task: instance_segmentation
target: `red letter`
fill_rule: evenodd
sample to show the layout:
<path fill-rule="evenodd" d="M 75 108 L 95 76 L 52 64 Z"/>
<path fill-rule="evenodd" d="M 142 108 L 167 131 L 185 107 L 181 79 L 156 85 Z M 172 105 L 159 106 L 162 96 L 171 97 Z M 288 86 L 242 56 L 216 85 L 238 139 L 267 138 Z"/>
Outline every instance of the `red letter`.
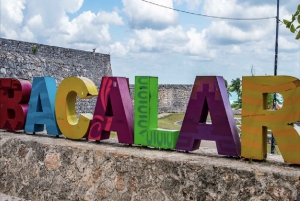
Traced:
<path fill-rule="evenodd" d="M 10 131 L 20 130 L 24 129 L 24 126 L 28 108 L 28 103 L 30 96 L 31 88 L 31 84 L 29 81 L 25 80 L 9 78 L 1 78 L 0 81 L 0 128 Z"/>

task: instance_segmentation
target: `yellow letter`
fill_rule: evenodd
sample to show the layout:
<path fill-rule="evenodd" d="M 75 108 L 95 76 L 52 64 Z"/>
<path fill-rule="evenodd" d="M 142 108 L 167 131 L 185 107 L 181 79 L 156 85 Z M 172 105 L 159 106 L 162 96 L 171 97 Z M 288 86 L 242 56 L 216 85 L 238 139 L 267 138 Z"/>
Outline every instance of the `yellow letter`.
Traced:
<path fill-rule="evenodd" d="M 296 164 L 300 164 L 300 136 L 294 128 L 292 123 L 298 121 L 300 118 L 300 104 L 299 106 L 300 98 L 300 80 L 290 76 L 254 76 L 249 77 L 243 77 L 242 84 L 243 88 L 242 97 L 242 133 L 241 137 L 242 147 L 242 157 L 261 160 L 266 158 L 267 152 L 267 128 L 271 129 L 281 152 L 285 162 Z M 284 102 L 283 107 L 279 110 L 267 110 L 267 94 L 275 92 L 279 93 L 283 96 Z"/>
<path fill-rule="evenodd" d="M 80 114 L 79 119 L 77 118 L 76 113 L 75 105 L 76 101 L 76 95 L 81 99 L 88 99 L 98 95 L 97 89 L 93 82 L 89 79 L 84 77 L 68 77 L 61 82 L 58 88 L 56 96 L 56 106 L 55 108 L 57 123 L 60 129 L 64 136 L 70 139 L 79 139 L 84 138 L 88 134 L 90 123 L 93 117 L 93 115 L 89 113 Z"/>

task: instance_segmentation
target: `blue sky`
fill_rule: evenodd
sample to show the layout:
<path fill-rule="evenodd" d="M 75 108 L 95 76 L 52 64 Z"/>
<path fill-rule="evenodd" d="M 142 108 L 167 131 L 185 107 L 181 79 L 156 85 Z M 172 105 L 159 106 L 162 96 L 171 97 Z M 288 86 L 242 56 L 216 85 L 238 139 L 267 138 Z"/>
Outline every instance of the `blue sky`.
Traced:
<path fill-rule="evenodd" d="M 159 76 L 159 83 L 172 84 L 190 84 L 194 82 L 195 76 L 212 75 L 222 76 L 229 81 L 238 77 L 251 75 L 251 66 L 253 66 L 256 75 L 272 75 L 274 71 L 275 19 L 259 21 L 237 21 L 219 20 L 180 13 L 146 3 L 140 0 L 8 0 L 1 0 L 1 37 L 89 51 L 96 47 L 96 52 L 111 54 L 111 64 L 114 75 L 129 77 L 132 84 L 134 80 L 134 76 L 141 75 Z M 149 0 L 149 1 L 177 9 L 217 16 L 246 18 L 276 16 L 276 0 Z M 300 78 L 300 42 L 295 40 L 295 35 L 289 32 L 283 24 L 279 26 L 279 50 L 278 75 L 289 75 Z M 298 0 L 280 1 L 280 19 L 289 19 L 299 3 Z"/>

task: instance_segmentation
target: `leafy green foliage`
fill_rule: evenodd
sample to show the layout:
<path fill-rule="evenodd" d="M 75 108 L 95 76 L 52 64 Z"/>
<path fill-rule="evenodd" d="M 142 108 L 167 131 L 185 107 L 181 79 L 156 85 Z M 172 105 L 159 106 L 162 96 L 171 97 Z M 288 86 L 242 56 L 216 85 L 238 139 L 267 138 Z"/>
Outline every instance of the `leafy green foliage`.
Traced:
<path fill-rule="evenodd" d="M 35 44 L 32 48 L 33 55 L 34 53 L 35 55 L 38 49 L 38 46 L 36 45 Z"/>
<path fill-rule="evenodd" d="M 239 104 L 235 103 L 232 103 L 231 106 L 231 108 L 239 108 Z M 235 102 L 236 102 L 236 101 L 235 100 Z"/>
<path fill-rule="evenodd" d="M 228 97 L 231 97 L 231 94 L 229 90 L 230 85 L 229 87 L 228 83 L 226 79 L 224 79 L 225 85 L 227 91 Z"/>
<path fill-rule="evenodd" d="M 297 9 L 295 13 L 295 14 L 292 15 L 292 19 L 293 20 L 289 21 L 285 19 L 283 21 L 286 26 L 286 28 L 287 28 L 293 33 L 297 33 L 296 38 L 294 39 L 299 40 L 300 38 L 300 4 L 299 4 Z M 294 24 L 298 23 L 298 26 Z"/>
<path fill-rule="evenodd" d="M 236 92 L 237 94 L 237 100 L 233 102 L 237 105 L 237 108 L 241 108 L 242 104 L 241 96 L 242 94 L 242 90 L 241 79 L 239 78 L 235 78 L 237 79 L 232 79 L 231 84 L 228 88 L 228 91 L 231 92 Z"/>

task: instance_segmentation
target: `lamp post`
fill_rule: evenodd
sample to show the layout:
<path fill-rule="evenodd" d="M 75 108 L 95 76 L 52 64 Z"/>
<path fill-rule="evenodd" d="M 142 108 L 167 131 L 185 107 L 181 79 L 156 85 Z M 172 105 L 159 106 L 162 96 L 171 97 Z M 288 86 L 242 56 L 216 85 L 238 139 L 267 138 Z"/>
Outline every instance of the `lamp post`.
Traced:
<path fill-rule="evenodd" d="M 274 76 L 278 75 L 277 74 L 278 52 L 278 37 L 279 21 L 279 0 L 277 0 L 277 7 L 276 24 L 276 34 L 275 49 L 275 53 L 274 70 Z M 271 153 L 274 154 L 275 150 L 275 139 L 273 135 L 272 134 L 271 143 Z M 276 93 L 274 93 L 273 102 L 273 110 L 276 110 L 277 100 L 276 101 L 277 96 L 276 98 Z"/>

